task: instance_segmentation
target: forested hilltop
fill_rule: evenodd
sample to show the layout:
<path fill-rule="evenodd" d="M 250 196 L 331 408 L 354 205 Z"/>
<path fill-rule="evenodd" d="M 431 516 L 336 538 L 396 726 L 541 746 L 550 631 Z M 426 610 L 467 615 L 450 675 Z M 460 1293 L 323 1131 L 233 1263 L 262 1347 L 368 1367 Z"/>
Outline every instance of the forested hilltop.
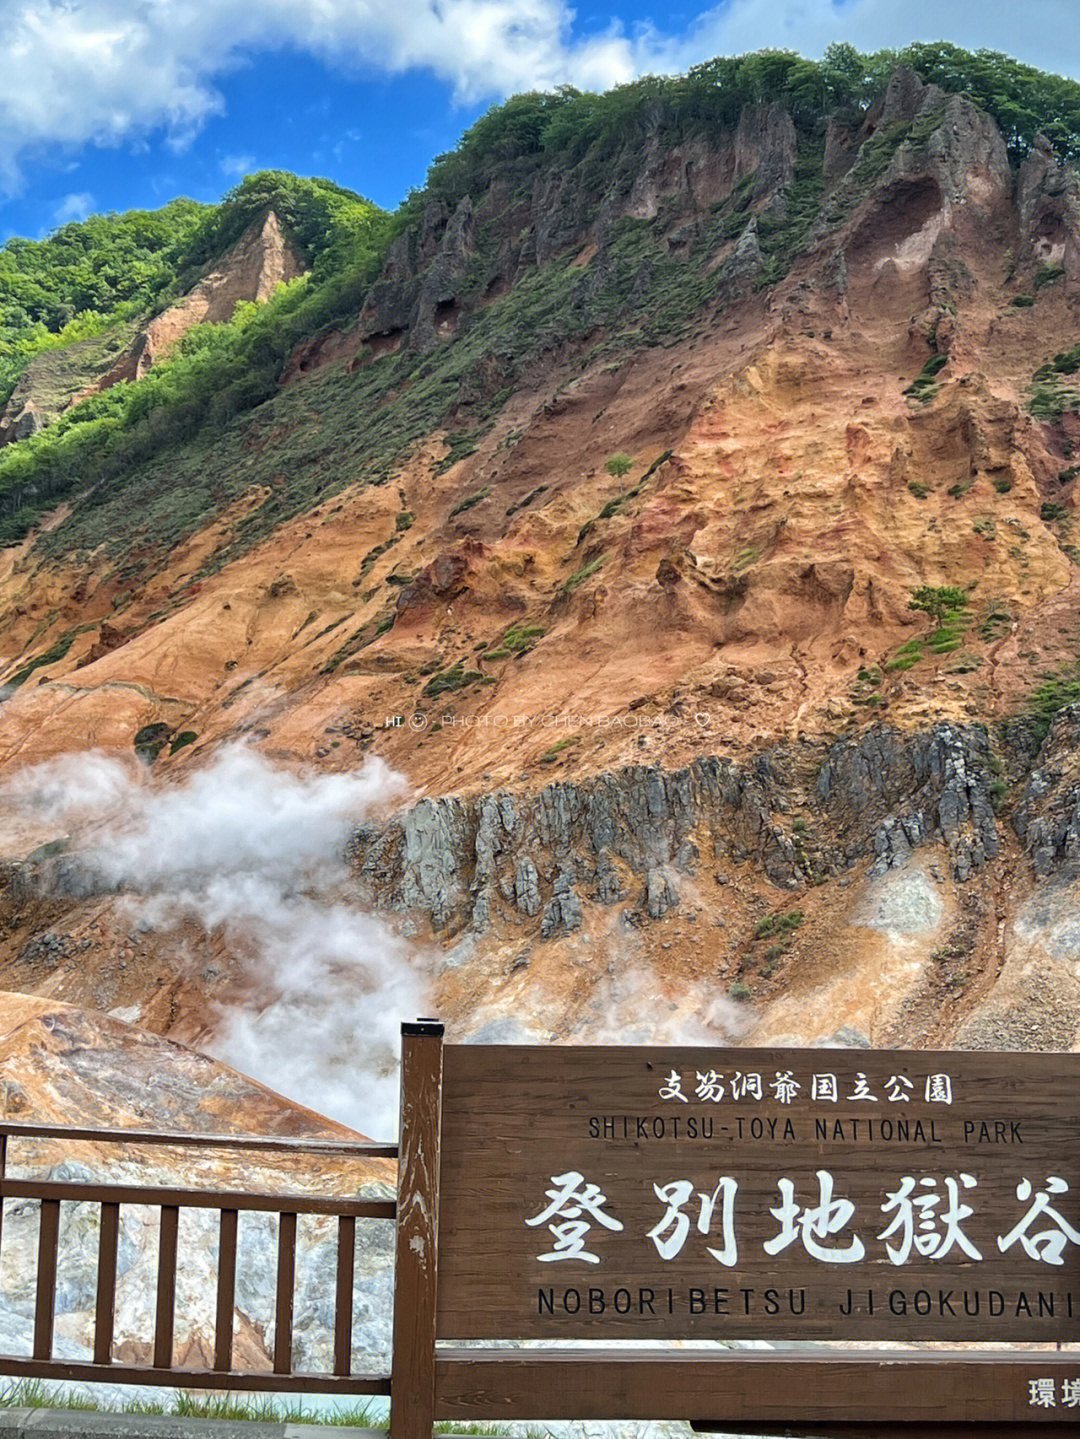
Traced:
<path fill-rule="evenodd" d="M 519 95 L 486 113 L 464 136 L 455 150 L 434 160 L 425 188 L 410 197 L 403 209 L 415 215 L 433 197 L 452 203 L 484 181 L 491 166 L 539 153 L 570 162 L 589 156 L 598 166 L 636 135 L 659 127 L 671 145 L 701 135 L 720 125 L 734 127 L 744 108 L 777 102 L 789 111 L 797 127 L 808 134 L 821 133 L 830 114 L 857 120 L 880 99 L 895 69 L 905 65 L 947 93 L 967 95 L 996 120 L 1014 160 L 1020 160 L 1041 132 L 1064 160 L 1080 158 L 1080 83 L 1062 76 L 1050 75 L 994 51 L 969 52 L 947 43 L 917 43 L 902 49 L 863 54 L 847 44 L 831 44 L 820 62 L 783 51 L 764 51 L 739 57 L 712 59 L 675 78 L 647 77 L 600 95 L 564 88 L 552 93 Z"/>
<path fill-rule="evenodd" d="M 383 253 L 387 216 L 371 203 L 327 180 L 308 180 L 280 172 L 262 172 L 246 179 L 214 207 L 179 198 L 159 211 L 100 216 L 66 225 L 42 241 L 12 239 L 0 251 L 0 409 L 35 357 L 97 339 L 102 344 L 125 339 L 131 327 L 164 311 L 255 224 L 272 211 L 310 272 L 304 283 L 283 286 L 263 315 L 242 304 L 229 323 L 206 326 L 187 334 L 173 356 L 140 384 L 138 402 L 131 386 L 119 385 L 73 406 L 49 432 L 30 437 L 0 457 L 0 494 L 37 480 L 49 496 L 65 486 L 57 468 L 78 467 L 80 478 L 108 472 L 190 429 L 194 412 L 216 424 L 268 397 L 277 381 L 285 357 L 297 340 L 354 310 Z M 8 527 L 18 535 L 25 516 Z"/>

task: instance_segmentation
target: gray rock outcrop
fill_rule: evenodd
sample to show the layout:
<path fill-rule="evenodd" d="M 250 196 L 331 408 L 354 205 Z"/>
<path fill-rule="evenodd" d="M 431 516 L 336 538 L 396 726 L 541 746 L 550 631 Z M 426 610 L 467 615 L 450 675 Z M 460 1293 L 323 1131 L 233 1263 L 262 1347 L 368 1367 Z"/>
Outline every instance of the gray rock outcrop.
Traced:
<path fill-rule="evenodd" d="M 754 860 L 780 889 L 793 889 L 845 871 L 867 856 L 878 873 L 901 864 L 919 847 L 936 842 L 947 849 L 956 881 L 963 884 L 998 856 L 1002 843 L 994 807 L 999 760 L 986 727 L 943 724 L 914 735 L 880 727 L 826 746 L 779 747 L 744 763 L 707 756 L 673 772 L 640 765 L 582 780 L 554 782 L 533 793 L 426 799 L 381 829 L 356 832 L 349 857 L 376 904 L 394 911 L 421 911 L 438 930 L 460 919 L 482 933 L 500 903 L 525 918 L 539 917 L 542 937 L 573 930 L 583 922 L 582 899 L 610 906 L 637 894 L 644 914 L 659 920 L 679 903 L 679 874 L 692 873 L 697 859 Z M 1033 854 L 1052 842 L 1052 853 L 1080 851 L 1080 787 L 1057 804 L 1069 817 L 1026 819 Z M 820 819 L 810 832 L 796 831 L 786 816 L 796 802 L 811 806 Z M 1018 754 L 1026 737 L 1017 731 Z"/>

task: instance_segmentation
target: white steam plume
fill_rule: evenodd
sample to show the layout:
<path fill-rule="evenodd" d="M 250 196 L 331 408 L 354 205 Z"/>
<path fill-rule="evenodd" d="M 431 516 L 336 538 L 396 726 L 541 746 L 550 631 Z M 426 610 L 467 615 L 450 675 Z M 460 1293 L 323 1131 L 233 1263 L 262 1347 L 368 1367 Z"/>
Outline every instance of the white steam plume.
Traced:
<path fill-rule="evenodd" d="M 405 782 L 374 756 L 349 775 L 298 774 L 274 768 L 255 751 L 232 745 L 180 784 L 163 785 L 119 762 L 96 754 L 70 756 L 24 771 L 3 788 L 7 800 L 68 830 L 90 884 L 127 891 L 138 922 L 162 931 L 194 920 L 208 931 L 218 930 L 244 964 L 253 998 L 246 1007 L 229 1010 L 211 1053 L 292 1098 L 379 1138 L 392 1134 L 397 1114 L 396 1050 L 400 1020 L 423 1011 L 426 968 L 411 947 L 382 921 L 349 901 L 344 849 L 352 825 L 379 806 L 404 795 Z"/>

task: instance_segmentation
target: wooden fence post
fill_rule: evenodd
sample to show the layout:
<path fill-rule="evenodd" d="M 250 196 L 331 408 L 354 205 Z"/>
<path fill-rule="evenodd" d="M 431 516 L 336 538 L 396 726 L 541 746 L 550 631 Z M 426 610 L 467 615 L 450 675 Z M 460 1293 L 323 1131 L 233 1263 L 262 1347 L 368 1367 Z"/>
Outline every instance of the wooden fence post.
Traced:
<path fill-rule="evenodd" d="M 390 1439 L 431 1439 L 434 1424 L 438 1217 L 444 1025 L 431 1019 L 402 1024 L 401 1106 L 390 1424 Z"/>

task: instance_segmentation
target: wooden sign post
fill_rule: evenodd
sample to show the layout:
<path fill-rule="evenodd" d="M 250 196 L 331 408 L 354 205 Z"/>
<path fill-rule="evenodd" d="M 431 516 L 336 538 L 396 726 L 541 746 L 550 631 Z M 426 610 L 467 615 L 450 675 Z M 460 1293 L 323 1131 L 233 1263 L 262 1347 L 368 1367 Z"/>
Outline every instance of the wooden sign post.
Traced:
<path fill-rule="evenodd" d="M 391 1439 L 428 1439 L 431 1416 L 450 1419 L 678 1419 L 753 1424 L 993 1423 L 1072 1426 L 1080 1419 L 1080 1352 L 830 1348 L 835 1341 L 1060 1345 L 1080 1333 L 1080 1056 L 872 1051 L 445 1046 L 431 1035 L 407 1034 Z M 435 1341 L 548 1340 L 555 1348 L 453 1349 Z M 755 1351 L 722 1347 L 737 1340 L 811 1341 L 807 1348 Z M 612 1349 L 557 1347 L 566 1340 L 639 1341 Z M 705 1350 L 643 1348 L 670 1340 L 705 1341 Z M 437 1225 L 437 1262 L 429 1260 L 425 1225 Z M 404 1386 L 416 1385 L 416 1423 L 399 1411 L 414 1408 Z M 408 1336 L 410 1359 L 397 1360 L 398 1333 Z"/>
<path fill-rule="evenodd" d="M 401 1100 L 391 1393 L 393 1439 L 431 1439 L 435 1413 L 435 1351 L 440 1173 L 440 1138 L 443 1073 L 443 1025 L 436 1021 L 423 1020 L 402 1026 Z"/>

